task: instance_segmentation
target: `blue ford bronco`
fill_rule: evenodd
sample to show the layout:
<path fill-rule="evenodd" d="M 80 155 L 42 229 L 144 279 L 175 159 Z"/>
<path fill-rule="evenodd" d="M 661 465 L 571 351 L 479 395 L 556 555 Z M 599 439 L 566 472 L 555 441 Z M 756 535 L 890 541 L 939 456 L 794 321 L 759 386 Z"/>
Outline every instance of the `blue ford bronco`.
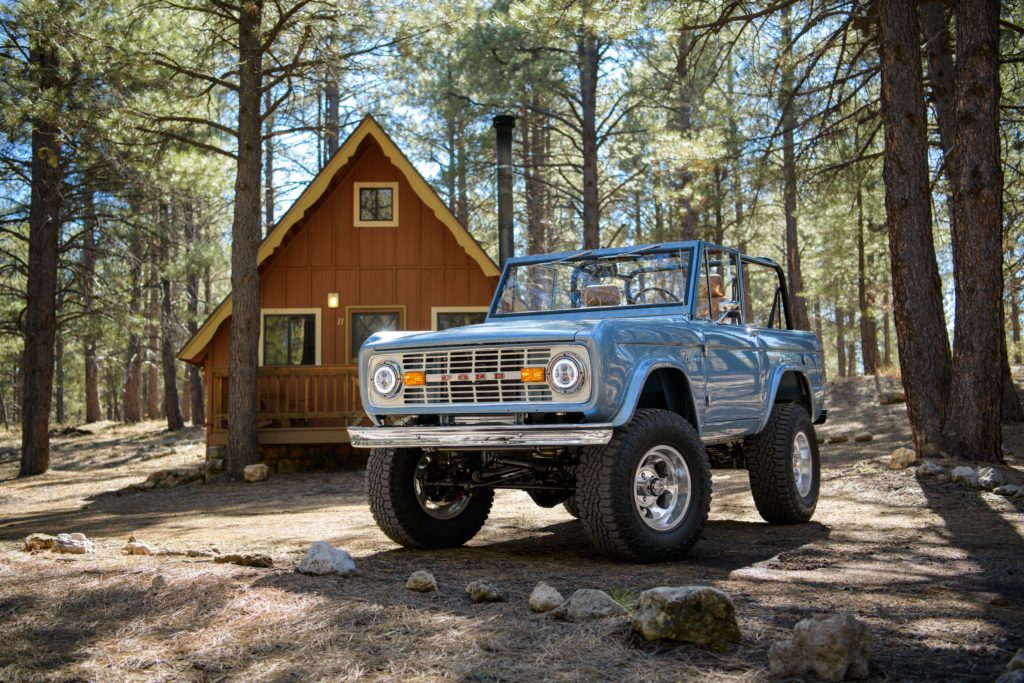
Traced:
<path fill-rule="evenodd" d="M 371 449 L 367 474 L 370 508 L 379 526 L 395 542 L 411 548 L 442 548 L 465 544 L 483 527 L 497 489 L 522 489 L 541 507 L 565 505 L 600 551 L 632 562 L 679 560 L 697 541 L 707 520 L 711 498 L 711 465 L 727 461 L 747 467 L 755 506 L 768 523 L 808 522 L 816 508 L 820 479 L 819 451 L 814 426 L 826 419 L 820 343 L 812 333 L 792 329 L 784 272 L 773 260 L 742 255 L 737 250 L 697 241 L 509 258 L 484 323 L 434 332 L 381 332 L 369 338 L 359 352 L 361 399 L 372 425 L 348 428 L 353 446 Z"/>

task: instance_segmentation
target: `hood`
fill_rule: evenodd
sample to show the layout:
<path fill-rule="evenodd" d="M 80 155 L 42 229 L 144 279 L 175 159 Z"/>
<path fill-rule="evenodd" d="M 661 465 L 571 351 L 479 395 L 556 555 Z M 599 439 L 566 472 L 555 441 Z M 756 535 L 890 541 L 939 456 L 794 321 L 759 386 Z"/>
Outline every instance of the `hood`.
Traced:
<path fill-rule="evenodd" d="M 562 343 L 575 341 L 578 334 L 594 326 L 594 321 L 578 320 L 519 320 L 498 321 L 440 331 L 408 332 L 384 332 L 373 335 L 367 341 L 363 348 L 372 348 L 377 351 L 389 351 L 414 348 L 487 344 L 498 345 L 533 342 L 538 343 Z"/>

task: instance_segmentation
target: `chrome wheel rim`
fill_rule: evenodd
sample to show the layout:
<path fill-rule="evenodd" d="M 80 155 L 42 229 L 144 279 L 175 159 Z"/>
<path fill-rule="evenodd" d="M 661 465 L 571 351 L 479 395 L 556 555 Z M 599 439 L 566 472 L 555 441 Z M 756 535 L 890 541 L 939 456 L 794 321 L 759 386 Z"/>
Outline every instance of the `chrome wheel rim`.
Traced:
<path fill-rule="evenodd" d="M 805 432 L 801 431 L 795 434 L 792 451 L 792 466 L 793 478 L 797 491 L 802 499 L 811 492 L 813 480 L 813 466 L 811 449 L 809 440 Z"/>
<path fill-rule="evenodd" d="M 427 494 L 424 485 L 430 460 L 430 455 L 423 455 L 417 464 L 414 480 L 414 488 L 417 500 L 421 508 L 430 516 L 437 519 L 452 519 L 462 513 L 471 499 L 471 495 L 463 491 L 452 491 L 449 498 L 438 499 Z"/>
<path fill-rule="evenodd" d="M 638 513 L 645 524 L 656 531 L 665 532 L 676 528 L 684 519 L 690 503 L 692 490 L 690 473 L 684 457 L 677 449 L 667 445 L 660 445 L 652 448 L 643 456 L 635 472 L 633 490 L 634 500 Z"/>

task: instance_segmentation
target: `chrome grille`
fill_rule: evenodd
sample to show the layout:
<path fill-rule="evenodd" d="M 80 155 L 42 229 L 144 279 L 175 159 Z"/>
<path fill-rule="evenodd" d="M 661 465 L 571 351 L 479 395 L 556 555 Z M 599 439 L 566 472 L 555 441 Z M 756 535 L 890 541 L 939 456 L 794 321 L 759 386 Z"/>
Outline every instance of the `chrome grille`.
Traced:
<path fill-rule="evenodd" d="M 444 349 L 404 353 L 400 362 L 405 372 L 424 372 L 428 378 L 425 386 L 405 387 L 403 395 L 405 404 L 513 403 L 518 402 L 543 402 L 552 400 L 551 388 L 545 383 L 523 384 L 520 373 L 522 367 L 546 367 L 553 354 L 549 347 L 491 347 L 477 348 Z M 502 378 L 493 378 L 494 373 L 509 375 Z M 488 375 L 486 379 L 474 378 L 478 374 Z"/>

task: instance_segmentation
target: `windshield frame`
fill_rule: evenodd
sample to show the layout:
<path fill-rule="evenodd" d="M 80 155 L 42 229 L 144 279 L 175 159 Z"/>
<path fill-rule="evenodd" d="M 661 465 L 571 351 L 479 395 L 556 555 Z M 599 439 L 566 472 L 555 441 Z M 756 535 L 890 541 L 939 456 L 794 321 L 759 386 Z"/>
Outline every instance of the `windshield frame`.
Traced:
<path fill-rule="evenodd" d="M 680 242 L 633 246 L 609 249 L 566 252 L 510 259 L 505 266 L 488 310 L 487 321 L 493 321 L 524 317 L 556 315 L 573 316 L 610 312 L 621 315 L 623 311 L 630 312 L 657 313 L 666 309 L 676 309 L 682 315 L 689 315 L 696 271 L 694 263 L 699 256 L 699 242 Z M 497 309 L 513 268 L 526 266 L 577 261 L 596 261 L 622 257 L 627 258 L 634 255 L 651 256 L 662 253 L 679 253 L 686 252 L 689 258 L 683 301 L 642 304 L 627 304 L 616 306 L 584 307 L 498 313 Z"/>

